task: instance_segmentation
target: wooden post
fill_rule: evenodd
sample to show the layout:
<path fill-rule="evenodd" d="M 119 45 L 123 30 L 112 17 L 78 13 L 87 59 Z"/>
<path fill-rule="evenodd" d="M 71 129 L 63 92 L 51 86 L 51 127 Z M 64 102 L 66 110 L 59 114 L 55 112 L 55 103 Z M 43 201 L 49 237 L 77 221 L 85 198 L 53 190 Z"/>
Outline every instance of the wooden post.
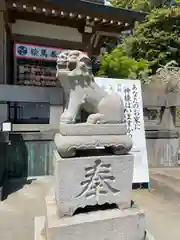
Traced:
<path fill-rule="evenodd" d="M 6 70 L 7 64 L 6 51 L 7 53 L 6 44 L 6 30 L 5 15 L 6 9 L 5 2 L 6 1 L 2 0 L 0 2 L 0 84 L 2 84 L 6 83 Z"/>
<path fill-rule="evenodd" d="M 92 54 L 92 50 L 91 39 L 92 33 L 83 33 L 83 42 L 86 46 L 86 50 L 88 54 L 88 55 L 91 59 Z"/>

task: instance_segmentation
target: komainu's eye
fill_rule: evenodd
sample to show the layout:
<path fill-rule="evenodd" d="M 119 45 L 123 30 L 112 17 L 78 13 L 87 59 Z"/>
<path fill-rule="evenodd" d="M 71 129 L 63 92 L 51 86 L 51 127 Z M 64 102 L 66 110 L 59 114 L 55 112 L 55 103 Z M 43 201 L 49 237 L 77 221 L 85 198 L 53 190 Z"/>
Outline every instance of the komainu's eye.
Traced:
<path fill-rule="evenodd" d="M 87 58 L 82 58 L 81 57 L 80 62 L 83 62 L 85 64 L 87 68 L 91 68 L 91 60 Z"/>

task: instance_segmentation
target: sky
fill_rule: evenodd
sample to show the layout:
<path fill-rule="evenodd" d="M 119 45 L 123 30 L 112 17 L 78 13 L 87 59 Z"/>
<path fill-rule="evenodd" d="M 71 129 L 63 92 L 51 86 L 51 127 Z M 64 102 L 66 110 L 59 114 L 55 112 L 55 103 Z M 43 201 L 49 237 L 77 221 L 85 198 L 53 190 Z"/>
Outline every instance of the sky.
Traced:
<path fill-rule="evenodd" d="M 105 5 L 110 5 L 110 1 L 109 0 L 105 0 Z"/>

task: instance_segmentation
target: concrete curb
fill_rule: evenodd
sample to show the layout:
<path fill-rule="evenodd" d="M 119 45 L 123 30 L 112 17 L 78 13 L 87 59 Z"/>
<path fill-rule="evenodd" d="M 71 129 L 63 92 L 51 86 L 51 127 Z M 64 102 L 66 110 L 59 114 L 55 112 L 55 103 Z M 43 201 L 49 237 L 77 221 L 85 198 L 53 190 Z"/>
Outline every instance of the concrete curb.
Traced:
<path fill-rule="evenodd" d="M 35 217 L 34 224 L 34 240 L 45 240 L 45 237 L 43 237 L 42 232 L 44 228 L 45 221 L 45 217 L 43 216 L 39 216 L 41 217 Z"/>
<path fill-rule="evenodd" d="M 155 240 L 155 239 L 147 230 L 146 232 L 146 239 L 144 240 Z"/>

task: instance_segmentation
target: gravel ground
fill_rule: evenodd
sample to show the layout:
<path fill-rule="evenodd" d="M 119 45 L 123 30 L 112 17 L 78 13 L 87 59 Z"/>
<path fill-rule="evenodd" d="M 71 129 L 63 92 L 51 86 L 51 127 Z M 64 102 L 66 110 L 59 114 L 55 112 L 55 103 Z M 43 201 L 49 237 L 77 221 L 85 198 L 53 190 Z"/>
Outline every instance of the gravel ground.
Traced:
<path fill-rule="evenodd" d="M 52 178 L 47 177 L 45 178 L 41 178 L 37 180 L 33 180 L 31 184 L 27 184 L 23 185 L 18 182 L 13 183 L 9 189 L 11 193 L 8 196 L 6 200 L 0 203 L 0 240 L 34 240 L 34 216 L 41 216 L 45 215 L 45 197 L 51 188 L 52 184 Z M 145 210 L 147 219 L 147 227 L 150 233 L 154 236 L 156 240 L 180 240 L 180 206 L 178 203 L 165 201 L 162 197 L 152 192 L 148 192 L 147 190 L 138 190 L 133 193 L 133 199 Z"/>

